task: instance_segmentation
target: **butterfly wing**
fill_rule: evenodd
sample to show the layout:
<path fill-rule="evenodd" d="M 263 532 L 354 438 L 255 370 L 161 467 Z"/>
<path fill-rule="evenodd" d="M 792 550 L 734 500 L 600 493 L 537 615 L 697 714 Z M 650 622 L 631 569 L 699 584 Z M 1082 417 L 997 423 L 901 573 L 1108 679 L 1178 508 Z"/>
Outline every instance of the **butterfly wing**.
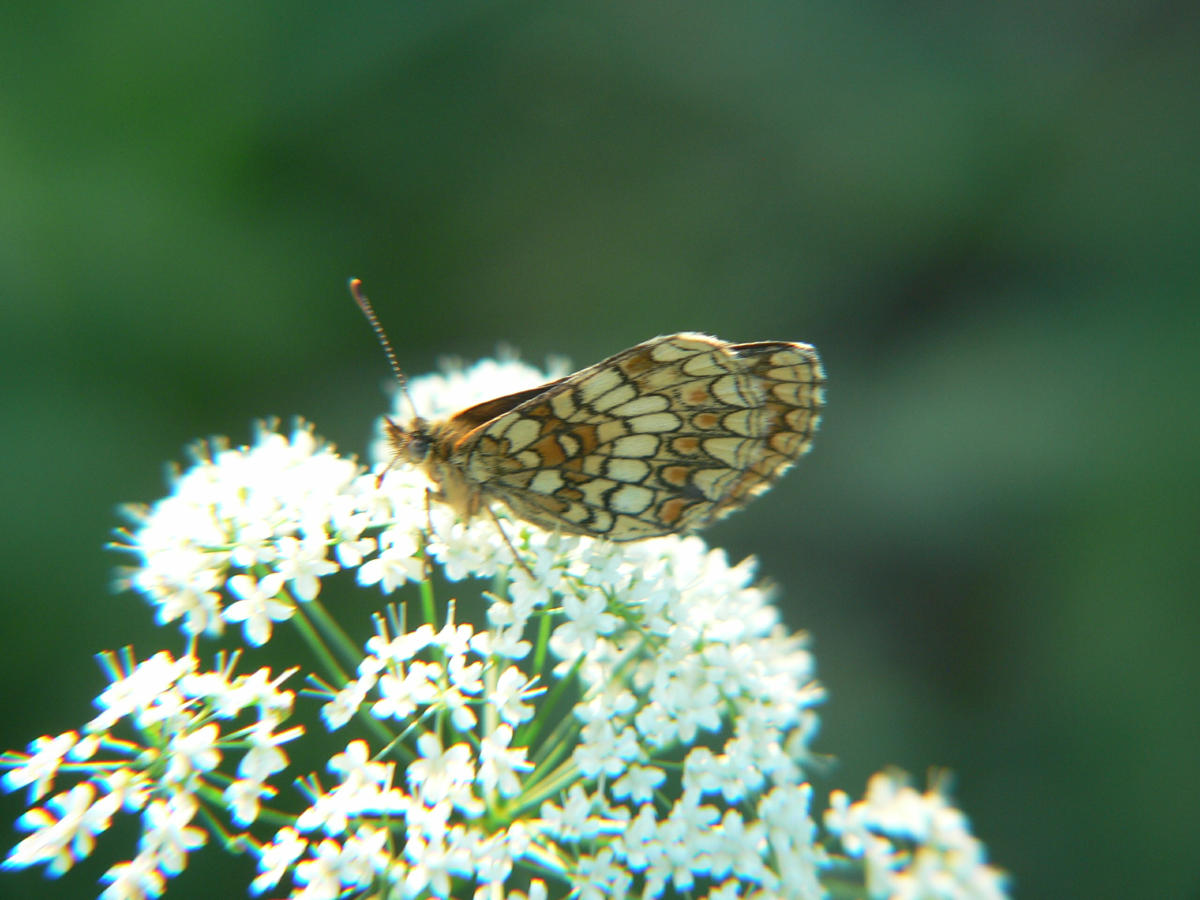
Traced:
<path fill-rule="evenodd" d="M 503 500 L 518 516 L 545 528 L 605 537 L 620 541 L 695 530 L 736 509 L 771 486 L 809 447 L 823 401 L 823 374 L 817 352 L 807 345 L 782 342 L 730 344 L 702 334 L 683 333 L 652 339 L 558 381 L 533 390 L 517 404 L 504 397 L 459 413 L 446 425 L 458 428 L 450 459 L 487 498 Z"/>

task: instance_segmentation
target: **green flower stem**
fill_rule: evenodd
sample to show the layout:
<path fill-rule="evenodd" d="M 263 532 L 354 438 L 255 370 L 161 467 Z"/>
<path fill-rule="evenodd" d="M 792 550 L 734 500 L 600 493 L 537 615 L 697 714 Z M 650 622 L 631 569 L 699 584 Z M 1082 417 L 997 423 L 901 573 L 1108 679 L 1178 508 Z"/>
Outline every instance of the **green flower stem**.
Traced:
<path fill-rule="evenodd" d="M 548 647 L 548 643 L 551 629 L 551 614 L 547 611 L 543 611 L 540 618 L 537 641 L 533 663 L 533 671 L 540 674 L 544 669 Z"/>
<path fill-rule="evenodd" d="M 333 648 L 350 667 L 356 666 L 362 655 L 362 648 L 353 641 L 341 626 L 330 614 L 317 597 L 303 604 L 310 612 L 311 619 L 316 628 L 333 644 Z"/>
<path fill-rule="evenodd" d="M 426 563 L 425 574 L 419 584 L 422 607 L 422 611 L 425 617 L 425 621 L 433 627 L 437 628 L 437 621 L 435 609 L 435 600 L 432 582 L 428 569 L 429 556 L 426 550 L 422 547 L 417 555 Z"/>
<path fill-rule="evenodd" d="M 296 605 L 296 614 L 289 620 L 317 658 L 326 671 L 326 677 L 337 684 L 344 684 L 351 680 L 351 676 L 347 674 L 317 632 L 304 610 L 305 604 Z"/>
<path fill-rule="evenodd" d="M 511 817 L 515 819 L 530 810 L 537 809 L 545 800 L 563 793 L 573 784 L 579 782 L 580 774 L 577 765 L 569 759 L 540 781 L 536 779 L 537 771 L 532 774 L 520 796 L 519 801 L 511 810 Z M 557 760 L 567 749 L 566 744 L 560 744 L 551 755 Z M 544 765 L 537 768 L 542 771 L 554 763 L 548 759 Z"/>
<path fill-rule="evenodd" d="M 539 711 L 535 718 L 519 728 L 513 740 L 523 745 L 533 747 L 543 727 L 557 708 L 562 695 L 568 686 L 576 684 L 576 676 L 582 661 L 581 657 L 566 676 L 558 680 L 543 698 L 539 704 Z M 560 718 L 559 725 L 556 729 L 555 735 L 560 731 L 565 720 Z"/>

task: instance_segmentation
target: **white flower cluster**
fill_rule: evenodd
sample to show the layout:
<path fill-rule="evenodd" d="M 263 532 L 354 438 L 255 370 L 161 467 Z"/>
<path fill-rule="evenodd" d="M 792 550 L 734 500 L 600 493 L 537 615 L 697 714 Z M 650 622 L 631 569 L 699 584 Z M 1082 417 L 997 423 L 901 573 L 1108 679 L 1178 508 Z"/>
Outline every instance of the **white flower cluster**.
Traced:
<path fill-rule="evenodd" d="M 697 539 L 644 542 L 631 547 L 523 533 L 519 543 L 535 577 L 511 564 L 509 600 L 493 599 L 488 632 L 449 622 L 436 632 L 430 625 L 372 639 L 355 678 L 330 697 L 322 712 L 328 727 L 341 728 L 366 706 L 374 717 L 418 736 L 402 787 L 391 785 L 392 771 L 373 762 L 372 774 L 314 794 L 313 805 L 264 852 L 259 889 L 271 887 L 289 869 L 312 897 L 312 880 L 362 889 L 378 876 L 401 896 L 442 895 L 452 876 L 475 879 L 487 897 L 522 860 L 580 890 L 611 896 L 709 887 L 723 895 L 761 889 L 797 897 L 820 897 L 814 831 L 802 769 L 821 691 L 811 680 L 812 659 L 797 639 L 785 636 L 747 564 L 732 567 Z M 530 638 L 547 616 L 556 623 L 547 640 L 558 682 L 574 677 L 578 697 L 571 717 L 559 723 L 554 763 L 531 775 L 536 698 L 541 692 L 515 663 L 531 650 Z M 374 871 L 361 867 L 363 844 L 383 845 L 389 820 L 404 822 L 404 853 L 376 855 Z M 319 826 L 327 835 L 318 845 L 299 836 Z M 366 743 L 347 749 L 368 766 Z M 675 773 L 674 791 L 663 791 L 670 770 Z M 421 727 L 440 720 L 440 734 Z M 483 827 L 498 816 L 508 824 Z"/>
<path fill-rule="evenodd" d="M 904 773 L 889 771 L 878 773 L 870 779 L 864 799 L 854 804 L 843 791 L 833 791 L 825 818 L 826 829 L 838 838 L 848 856 L 865 861 L 868 895 L 874 898 L 949 898 L 953 900 L 1000 900 L 1007 896 L 1005 875 L 987 863 L 984 845 L 972 835 L 966 816 L 948 802 L 936 780 L 924 794 L 912 787 Z"/>
<path fill-rule="evenodd" d="M 103 878 L 109 885 L 102 896 L 115 899 L 159 896 L 166 878 L 181 872 L 188 852 L 205 843 L 206 831 L 191 824 L 206 795 L 225 800 L 235 822 L 246 824 L 258 816 L 260 798 L 275 795 L 266 780 L 286 767 L 287 761 L 279 746 L 300 736 L 303 727 L 279 728 L 291 713 L 295 695 L 279 688 L 290 673 L 274 678 L 265 668 L 247 676 L 234 676 L 229 666 L 210 672 L 200 672 L 194 656 L 176 660 L 164 651 L 135 665 L 131 658 L 106 657 L 112 683 L 95 701 L 102 711 L 82 730 L 34 740 L 27 754 L 6 753 L 4 785 L 8 790 L 29 786 L 31 802 L 46 796 L 54 780 L 64 774 L 88 773 L 92 776 L 22 815 L 17 826 L 32 833 L 12 850 L 4 864 L 8 869 L 44 864 L 50 874 L 59 875 L 93 850 L 95 836 L 110 827 L 113 817 L 123 810 L 141 816 L 142 832 L 137 857 L 112 867 Z M 236 780 L 214 774 L 227 755 L 239 757 Z M 122 724 L 135 734 L 132 740 L 117 736 Z"/>
<path fill-rule="evenodd" d="M 266 670 L 235 677 L 232 660 L 202 673 L 191 654 L 175 661 L 165 654 L 118 669 L 83 740 L 72 734 L 34 742 L 29 753 L 0 757 L 8 788 L 29 785 L 39 798 L 64 771 L 101 772 L 21 820 L 33 833 L 12 851 L 6 866 L 44 864 L 57 873 L 85 854 L 119 807 L 142 811 L 145 832 L 138 856 L 109 870 L 107 899 L 156 897 L 206 834 L 193 822 L 199 809 L 257 852 L 256 894 L 289 884 L 292 898 L 328 900 L 356 891 L 393 899 L 473 895 L 478 900 L 689 894 L 699 897 L 824 897 L 821 875 L 833 862 L 820 843 L 805 772 L 823 695 L 803 638 L 785 631 L 749 560 L 734 566 L 696 537 L 669 537 L 624 544 L 546 533 L 525 523 L 482 516 L 466 524 L 429 496 L 429 482 L 413 468 L 391 468 L 382 480 L 297 427 L 287 436 L 264 427 L 250 448 L 209 447 L 174 483 L 172 495 L 140 513 L 125 546 L 139 558 L 129 582 L 151 602 L 161 623 L 179 621 L 190 645 L 236 622 L 251 649 L 269 641 L 277 624 L 292 623 L 317 655 L 308 677 L 326 732 L 355 729 L 328 754 L 332 785 L 305 778 L 302 803 L 288 803 L 268 781 L 289 765 L 281 745 L 300 736 L 292 698 Z M 429 416 L 545 381 L 545 375 L 514 363 L 486 363 L 458 375 L 412 382 L 413 401 Z M 362 650 L 352 645 L 320 602 L 321 580 L 343 570 L 388 594 L 412 582 L 412 598 L 376 618 L 375 635 Z M 434 599 L 433 565 L 445 578 L 488 599 L 486 622 L 455 622 L 455 604 Z M 847 854 L 862 855 L 850 810 L 843 804 L 837 830 Z M 122 747 L 130 764 L 99 766 L 91 756 L 98 745 Z M 138 738 L 119 742 L 112 730 L 122 721 L 133 725 Z M 233 749 L 241 751 L 236 773 L 219 772 Z M 490 579 L 488 592 L 463 579 Z M 896 896 L 977 896 L 906 892 Z"/>

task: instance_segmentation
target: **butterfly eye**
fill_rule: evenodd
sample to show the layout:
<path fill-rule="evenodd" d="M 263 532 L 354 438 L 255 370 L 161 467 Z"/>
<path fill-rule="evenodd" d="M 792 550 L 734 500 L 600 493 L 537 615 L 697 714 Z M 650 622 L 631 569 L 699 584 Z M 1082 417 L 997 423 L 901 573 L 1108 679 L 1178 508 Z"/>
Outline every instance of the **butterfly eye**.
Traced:
<path fill-rule="evenodd" d="M 407 454 L 412 463 L 419 463 L 424 461 L 428 454 L 430 447 L 430 440 L 426 435 L 418 433 L 414 433 L 409 435 L 406 447 Z"/>

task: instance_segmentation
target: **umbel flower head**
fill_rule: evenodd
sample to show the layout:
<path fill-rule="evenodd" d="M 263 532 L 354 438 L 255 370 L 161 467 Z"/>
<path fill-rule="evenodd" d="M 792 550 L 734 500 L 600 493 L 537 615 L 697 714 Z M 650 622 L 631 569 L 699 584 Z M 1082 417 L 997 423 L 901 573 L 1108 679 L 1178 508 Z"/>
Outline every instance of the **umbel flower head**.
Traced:
<path fill-rule="evenodd" d="M 602 898 L 631 896 L 997 898 L 1005 887 L 962 817 L 936 789 L 921 795 L 896 776 L 875 782 L 861 804 L 835 793 L 824 832 L 814 817 L 809 777 L 822 693 L 804 637 L 786 631 L 750 559 L 735 564 L 697 537 L 666 537 L 620 544 L 546 532 L 499 513 L 464 522 L 430 496 L 428 480 L 414 468 L 394 467 L 382 479 L 296 425 L 288 434 L 264 424 L 247 448 L 210 444 L 174 479 L 170 495 L 138 513 L 121 544 L 136 560 L 126 582 L 149 602 L 159 623 L 181 629 L 185 650 L 137 660 L 129 651 L 103 656 L 110 682 L 96 700 L 97 716 L 78 731 L 41 738 L 0 758 L 6 788 L 28 788 L 32 807 L 17 823 L 28 835 L 10 851 L 5 868 L 43 865 L 55 877 L 92 852 L 97 838 L 121 814 L 138 818 L 142 834 L 135 851 L 106 872 L 101 897 L 155 898 L 206 842 L 257 857 L 250 893 L 301 898 Z M 417 408 L 434 415 L 546 381 L 546 375 L 509 359 L 411 382 Z M 364 646 L 356 645 L 321 599 L 324 581 L 342 572 L 384 601 Z M 279 672 L 250 662 L 285 627 L 298 633 L 312 655 Z M 302 742 L 325 748 L 323 772 L 293 772 L 288 750 Z M 199 648 L 217 639 L 235 646 L 206 668 Z M 460 609 L 485 608 L 475 621 L 460 620 Z"/>

